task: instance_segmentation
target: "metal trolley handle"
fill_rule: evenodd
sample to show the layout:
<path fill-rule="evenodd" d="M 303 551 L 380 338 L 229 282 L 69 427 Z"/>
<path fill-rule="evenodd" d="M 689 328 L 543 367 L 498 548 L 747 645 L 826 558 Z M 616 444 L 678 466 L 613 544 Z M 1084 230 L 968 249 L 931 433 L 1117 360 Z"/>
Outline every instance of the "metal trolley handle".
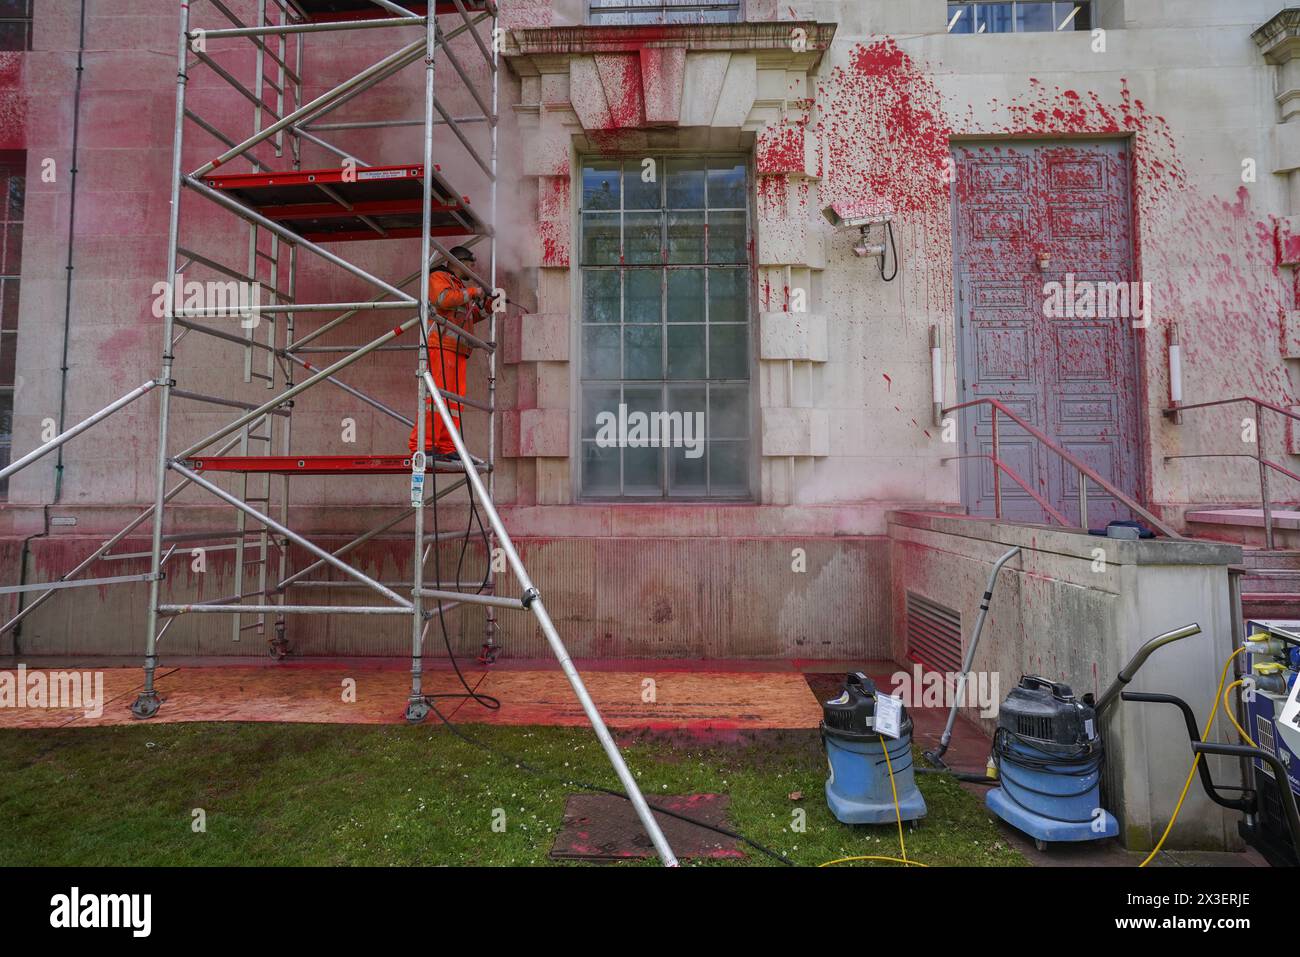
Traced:
<path fill-rule="evenodd" d="M 1292 844 L 1297 856 L 1300 857 L 1300 820 L 1294 795 L 1287 784 L 1287 771 L 1276 756 L 1260 748 L 1243 745 L 1210 743 L 1201 740 L 1193 712 L 1187 703 L 1176 696 L 1168 694 L 1122 691 L 1121 698 L 1126 701 L 1173 704 L 1182 712 L 1193 752 L 1197 754 L 1210 754 L 1263 760 L 1273 771 L 1273 782 L 1286 815 Z M 1240 799 L 1222 796 L 1214 783 L 1206 761 L 1198 762 L 1199 778 L 1208 797 L 1222 807 L 1251 814 L 1257 812 L 1258 798 L 1256 792 L 1247 792 Z"/>

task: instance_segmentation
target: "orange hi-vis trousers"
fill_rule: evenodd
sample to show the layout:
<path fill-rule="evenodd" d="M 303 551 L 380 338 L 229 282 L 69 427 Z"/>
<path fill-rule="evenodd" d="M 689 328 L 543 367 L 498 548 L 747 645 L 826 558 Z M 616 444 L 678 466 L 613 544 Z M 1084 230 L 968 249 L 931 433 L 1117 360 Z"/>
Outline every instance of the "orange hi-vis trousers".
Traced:
<path fill-rule="evenodd" d="M 455 338 L 440 339 L 439 346 L 430 345 L 428 359 L 431 376 L 438 388 L 464 396 L 468 357 L 457 350 Z M 455 446 L 443 420 L 436 411 L 430 398 L 427 407 L 425 451 L 437 454 L 455 454 Z M 457 430 L 461 428 L 461 404 L 446 399 L 449 412 Z M 409 448 L 412 453 L 417 449 L 418 422 L 411 432 L 409 440 Z"/>

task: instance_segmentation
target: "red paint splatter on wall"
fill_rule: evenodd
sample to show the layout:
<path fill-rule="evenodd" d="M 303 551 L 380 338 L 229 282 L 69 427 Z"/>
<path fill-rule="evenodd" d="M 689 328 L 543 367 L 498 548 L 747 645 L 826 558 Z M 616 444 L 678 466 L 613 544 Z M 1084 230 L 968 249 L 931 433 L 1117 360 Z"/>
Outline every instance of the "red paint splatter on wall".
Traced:
<path fill-rule="evenodd" d="M 24 149 L 27 145 L 28 96 L 22 91 L 23 53 L 5 52 L 0 54 L 0 149 Z"/>

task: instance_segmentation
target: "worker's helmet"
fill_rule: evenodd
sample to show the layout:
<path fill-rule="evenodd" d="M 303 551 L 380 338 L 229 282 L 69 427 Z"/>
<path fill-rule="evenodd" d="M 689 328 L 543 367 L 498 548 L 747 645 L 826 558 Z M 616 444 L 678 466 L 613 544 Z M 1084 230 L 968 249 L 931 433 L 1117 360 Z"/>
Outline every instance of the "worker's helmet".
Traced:
<path fill-rule="evenodd" d="M 472 249 L 464 246 L 455 246 L 450 249 L 449 253 L 452 258 L 468 265 L 475 264 L 475 257 Z"/>

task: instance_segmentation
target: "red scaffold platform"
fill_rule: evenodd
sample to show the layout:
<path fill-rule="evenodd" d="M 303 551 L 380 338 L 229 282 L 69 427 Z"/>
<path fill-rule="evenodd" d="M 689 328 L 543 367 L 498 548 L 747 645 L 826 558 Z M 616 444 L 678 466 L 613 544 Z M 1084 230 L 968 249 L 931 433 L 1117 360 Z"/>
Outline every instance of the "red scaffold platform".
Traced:
<path fill-rule="evenodd" d="M 424 167 L 418 164 L 406 166 L 385 166 L 246 173 L 211 173 L 205 179 L 206 185 L 222 192 L 313 242 L 334 242 L 418 237 L 421 233 Z M 487 234 L 487 227 L 472 209 L 468 196 L 457 195 L 443 178 L 436 164 L 432 172 L 431 236 L 456 237 Z"/>

